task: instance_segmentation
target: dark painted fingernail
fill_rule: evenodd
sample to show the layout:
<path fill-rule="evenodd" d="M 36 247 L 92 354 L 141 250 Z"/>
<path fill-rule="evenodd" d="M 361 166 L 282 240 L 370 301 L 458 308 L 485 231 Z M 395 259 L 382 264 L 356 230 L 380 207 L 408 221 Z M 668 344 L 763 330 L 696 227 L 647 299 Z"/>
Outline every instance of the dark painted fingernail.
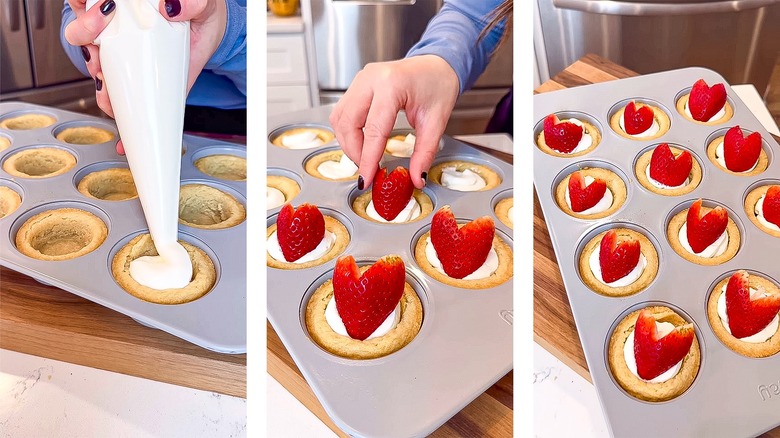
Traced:
<path fill-rule="evenodd" d="M 100 8 L 100 12 L 105 16 L 109 15 L 115 8 L 115 0 L 106 0 L 101 4 Z"/>
<path fill-rule="evenodd" d="M 90 52 L 86 46 L 82 46 L 80 47 L 83 58 L 86 61 L 84 62 L 89 62 L 91 58 Z"/>
<path fill-rule="evenodd" d="M 103 87 L 103 81 L 97 78 L 96 77 L 95 82 L 96 91 L 101 91 Z"/>
<path fill-rule="evenodd" d="M 426 182 L 427 178 L 428 173 L 426 172 L 422 172 L 421 177 L 424 182 L 425 180 Z"/>
<path fill-rule="evenodd" d="M 357 186 L 359 190 L 363 190 L 364 188 L 364 180 L 361 174 L 360 176 L 359 174 Z"/>
<path fill-rule="evenodd" d="M 179 0 L 165 0 L 165 7 L 167 15 L 172 18 L 180 14 L 181 10 L 181 4 Z"/>

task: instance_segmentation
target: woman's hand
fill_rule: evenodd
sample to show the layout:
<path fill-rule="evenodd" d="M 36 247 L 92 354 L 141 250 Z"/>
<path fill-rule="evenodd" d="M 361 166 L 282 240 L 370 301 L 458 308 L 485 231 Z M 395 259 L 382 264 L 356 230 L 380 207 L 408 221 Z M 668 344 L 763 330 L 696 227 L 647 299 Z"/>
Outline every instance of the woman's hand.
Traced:
<path fill-rule="evenodd" d="M 336 105 L 330 116 L 330 122 L 343 151 L 354 162 L 359 164 L 359 189 L 371 184 L 399 111 L 403 109 L 410 124 L 416 130 L 416 143 L 410 163 L 410 174 L 415 187 L 422 188 L 425 184 L 423 173 L 427 172 L 436 155 L 439 141 L 445 129 L 459 92 L 459 81 L 453 68 L 440 57 L 433 55 L 422 55 L 395 61 L 369 64 L 359 72 L 346 92 Z"/>
<path fill-rule="evenodd" d="M 218 47 L 224 35 L 227 17 L 225 0 L 160 0 L 158 5 L 159 13 L 169 21 L 183 21 L 190 20 L 190 57 L 187 90 L 191 88 L 201 71 Z M 68 0 L 69 3 L 77 18 L 65 28 L 65 38 L 70 44 L 80 46 L 90 75 L 95 79 L 97 104 L 109 116 L 114 117 L 109 97 L 103 86 L 103 75 L 98 54 L 100 48 L 92 43 L 108 24 L 112 18 L 116 5 L 114 0 L 104 0 L 86 11 L 86 0 Z M 121 154 L 125 151 L 120 140 L 117 144 L 117 152 Z"/>

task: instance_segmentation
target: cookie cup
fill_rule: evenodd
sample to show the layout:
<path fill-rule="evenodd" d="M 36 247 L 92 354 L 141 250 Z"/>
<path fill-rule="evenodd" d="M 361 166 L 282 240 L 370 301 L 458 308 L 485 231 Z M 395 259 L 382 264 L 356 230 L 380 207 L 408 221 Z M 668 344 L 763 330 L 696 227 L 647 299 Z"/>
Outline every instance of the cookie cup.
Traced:
<path fill-rule="evenodd" d="M 325 229 L 336 235 L 336 239 L 331 247 L 324 255 L 317 259 L 304 263 L 293 263 L 282 260 L 278 260 L 274 258 L 267 251 L 267 266 L 274 268 L 287 270 L 306 269 L 323 264 L 333 259 L 344 251 L 348 245 L 350 240 L 350 236 L 346 227 L 337 219 L 327 215 L 323 215 L 325 222 Z M 275 222 L 274 224 L 267 228 L 267 240 L 277 230 L 277 226 Z"/>
<path fill-rule="evenodd" d="M 372 195 L 370 191 L 368 191 L 355 198 L 352 204 L 352 208 L 355 213 L 362 218 L 377 223 L 388 224 L 393 225 L 393 223 L 387 222 L 381 222 L 369 216 L 366 211 L 368 206 L 372 199 Z M 420 207 L 421 211 L 419 216 L 404 223 L 411 223 L 423 219 L 431 213 L 433 209 L 433 203 L 430 197 L 424 192 L 418 189 L 414 189 L 413 196 Z"/>
<path fill-rule="evenodd" d="M 22 254 L 35 259 L 47 261 L 58 261 L 74 259 L 94 251 L 105 241 L 108 231 L 106 224 L 98 217 L 87 211 L 75 208 L 62 208 L 51 210 L 46 210 L 27 219 L 17 232 L 15 238 L 16 247 Z"/>
<path fill-rule="evenodd" d="M 635 175 L 640 184 L 648 190 L 654 193 L 666 196 L 679 196 L 693 191 L 700 183 L 702 179 L 702 169 L 697 159 L 692 154 L 692 167 L 688 177 L 690 182 L 679 188 L 661 188 L 654 185 L 647 176 L 647 170 L 650 165 L 654 148 L 645 152 L 637 159 L 635 167 Z M 670 145 L 669 147 L 675 157 L 679 156 L 684 150 Z"/>
<path fill-rule="evenodd" d="M 573 211 L 567 203 L 565 198 L 571 174 L 566 176 L 556 187 L 555 198 L 559 208 L 572 217 L 589 220 L 603 218 L 611 215 L 621 208 L 627 197 L 627 188 L 622 178 L 615 173 L 607 169 L 592 167 L 585 167 L 579 170 L 583 176 L 589 176 L 595 179 L 601 179 L 605 181 L 607 188 L 613 195 L 613 201 L 611 206 L 604 211 L 590 214 L 584 214 Z"/>
<path fill-rule="evenodd" d="M 687 93 L 677 100 L 676 106 L 677 112 L 681 115 L 686 119 L 692 122 L 705 125 L 716 125 L 724 123 L 731 119 L 733 115 L 733 109 L 728 100 L 726 102 L 724 106 L 725 110 L 724 116 L 717 120 L 705 122 L 698 121 L 687 115 L 685 111 L 685 106 L 689 99 L 690 93 Z"/>
<path fill-rule="evenodd" d="M 728 240 L 728 244 L 724 253 L 716 257 L 704 257 L 688 252 L 682 245 L 679 238 L 679 233 L 682 227 L 686 222 L 688 211 L 688 207 L 672 217 L 667 227 L 667 238 L 671 246 L 677 254 L 689 261 L 700 265 L 711 266 L 719 265 L 733 258 L 739 250 L 740 244 L 740 232 L 734 221 L 729 214 L 726 230 Z M 701 206 L 701 216 L 705 215 L 714 208 Z"/>
<path fill-rule="evenodd" d="M 556 150 L 547 145 L 544 135 L 544 130 L 542 129 L 537 136 L 536 143 L 538 148 L 550 155 L 558 157 L 568 158 L 581 156 L 593 151 L 599 144 L 601 140 L 601 134 L 597 128 L 587 121 L 578 119 L 583 124 L 583 135 L 590 135 L 592 139 L 592 144 L 587 149 L 574 153 L 563 153 Z"/>
<path fill-rule="evenodd" d="M 723 142 L 725 136 L 719 136 L 712 140 L 708 145 L 706 151 L 708 157 L 713 164 L 719 169 L 725 172 L 733 175 L 750 177 L 751 176 L 755 176 L 763 172 L 767 169 L 769 162 L 768 155 L 762 146 L 755 168 L 749 171 L 741 172 L 734 172 L 723 166 L 717 161 L 716 150 L 719 143 Z"/>
<path fill-rule="evenodd" d="M 771 184 L 758 187 L 750 191 L 746 197 L 744 203 L 744 208 L 747 216 L 753 224 L 763 231 L 775 237 L 780 237 L 780 231 L 769 228 L 760 222 L 757 217 L 756 208 L 757 203 L 762 196 L 765 196 Z"/>
<path fill-rule="evenodd" d="M 513 197 L 509 197 L 500 200 L 495 206 L 494 211 L 496 217 L 505 225 L 511 229 L 513 229 L 513 222 L 509 216 L 509 211 L 513 206 Z"/>
<path fill-rule="evenodd" d="M 339 162 L 344 154 L 342 150 L 333 150 L 320 153 L 315 155 L 306 161 L 305 165 L 305 169 L 308 174 L 322 180 L 331 181 L 338 181 L 336 182 L 356 180 L 359 175 L 357 169 L 354 174 L 351 176 L 333 179 L 322 175 L 318 169 L 320 165 L 328 161 Z"/>
<path fill-rule="evenodd" d="M 659 268 L 659 261 L 658 254 L 653 244 L 643 233 L 627 228 L 614 228 L 620 241 L 631 238 L 640 242 L 640 253 L 645 257 L 647 264 L 639 278 L 629 285 L 616 287 L 609 286 L 598 279 L 590 268 L 590 258 L 594 251 L 599 252 L 601 241 L 609 230 L 600 233 L 591 239 L 585 246 L 580 254 L 578 263 L 581 279 L 590 289 L 599 294 L 611 297 L 625 297 L 641 292 L 655 279 Z"/>
<path fill-rule="evenodd" d="M 654 140 L 666 134 L 669 130 L 671 122 L 669 116 L 660 108 L 656 106 L 639 102 L 635 102 L 638 109 L 644 106 L 649 107 L 653 112 L 654 121 L 659 125 L 659 130 L 655 135 L 644 137 L 639 137 L 635 135 L 628 134 L 620 125 L 620 121 L 623 117 L 625 112 L 625 107 L 621 108 L 610 117 L 610 125 L 614 132 L 623 137 L 628 139 L 642 141 Z"/>
<path fill-rule="evenodd" d="M 485 182 L 486 186 L 477 191 L 483 191 L 490 190 L 498 186 L 501 182 L 501 178 L 495 171 L 484 165 L 462 160 L 450 160 L 436 164 L 430 168 L 428 175 L 428 179 L 433 182 L 444 187 L 441 180 L 443 169 L 447 167 L 454 167 L 457 171 L 462 172 L 468 169 L 478 174 Z"/>

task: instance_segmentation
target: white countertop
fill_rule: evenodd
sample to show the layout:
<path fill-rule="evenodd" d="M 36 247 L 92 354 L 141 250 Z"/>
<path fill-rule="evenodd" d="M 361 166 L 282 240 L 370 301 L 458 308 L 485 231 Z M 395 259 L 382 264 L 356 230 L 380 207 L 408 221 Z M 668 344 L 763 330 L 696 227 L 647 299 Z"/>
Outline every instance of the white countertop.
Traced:
<path fill-rule="evenodd" d="M 268 12 L 267 15 L 267 33 L 302 33 L 304 30 L 304 23 L 303 18 L 299 15 L 288 17 L 280 17 Z"/>

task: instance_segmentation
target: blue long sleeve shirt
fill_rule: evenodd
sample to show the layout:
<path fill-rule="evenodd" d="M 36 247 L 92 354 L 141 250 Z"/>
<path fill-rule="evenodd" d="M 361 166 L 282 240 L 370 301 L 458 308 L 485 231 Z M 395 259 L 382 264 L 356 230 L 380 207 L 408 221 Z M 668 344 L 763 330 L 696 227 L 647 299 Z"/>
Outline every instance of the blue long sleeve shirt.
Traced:
<path fill-rule="evenodd" d="M 499 43 L 505 27 L 505 19 L 487 33 L 481 41 L 477 39 L 490 20 L 488 15 L 501 4 L 501 0 L 476 1 L 472 0 L 445 0 L 441 9 L 429 23 L 420 41 L 409 50 L 407 57 L 431 54 L 441 57 L 452 66 L 459 80 L 461 93 L 470 88 L 486 68 L 490 60 L 490 56 Z"/>
<path fill-rule="evenodd" d="M 246 108 L 246 83 L 247 79 L 246 54 L 246 35 L 247 31 L 246 0 L 226 0 L 227 10 L 227 23 L 224 36 L 217 49 L 196 80 L 186 100 L 187 105 L 205 106 L 223 109 L 239 109 Z M 64 28 L 77 17 L 66 0 L 64 0 L 60 37 L 62 46 L 73 64 L 84 74 L 90 76 L 81 53 L 80 47 L 69 44 L 64 37 Z"/>

